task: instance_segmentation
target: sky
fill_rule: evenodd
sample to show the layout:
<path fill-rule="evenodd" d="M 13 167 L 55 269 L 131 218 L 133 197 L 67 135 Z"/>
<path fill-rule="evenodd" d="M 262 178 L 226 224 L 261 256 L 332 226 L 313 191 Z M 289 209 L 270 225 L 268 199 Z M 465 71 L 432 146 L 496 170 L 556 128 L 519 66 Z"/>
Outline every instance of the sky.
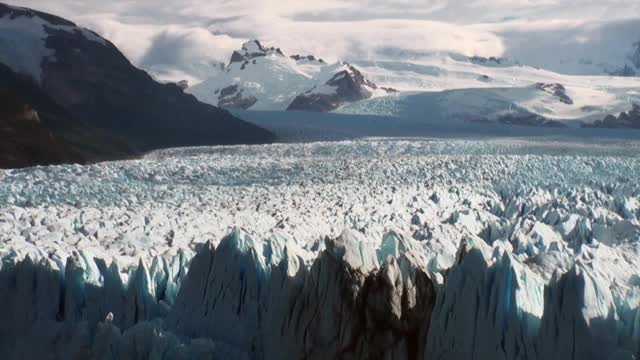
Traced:
<path fill-rule="evenodd" d="M 203 64 L 227 61 L 233 50 L 249 39 L 258 39 L 269 46 L 281 47 L 288 54 L 312 54 L 330 60 L 374 59 L 383 57 L 412 55 L 430 52 L 454 52 L 471 56 L 503 56 L 514 51 L 528 51 L 529 38 L 556 41 L 553 34 L 573 29 L 581 29 L 563 41 L 579 43 L 586 48 L 590 41 L 603 41 L 597 29 L 640 19 L 640 1 L 634 0 L 425 0 L 179 0 L 167 1 L 145 0 L 12 0 L 11 5 L 30 7 L 62 16 L 97 32 L 117 45 L 134 64 L 147 69 L 159 66 L 173 67 L 197 73 Z"/>

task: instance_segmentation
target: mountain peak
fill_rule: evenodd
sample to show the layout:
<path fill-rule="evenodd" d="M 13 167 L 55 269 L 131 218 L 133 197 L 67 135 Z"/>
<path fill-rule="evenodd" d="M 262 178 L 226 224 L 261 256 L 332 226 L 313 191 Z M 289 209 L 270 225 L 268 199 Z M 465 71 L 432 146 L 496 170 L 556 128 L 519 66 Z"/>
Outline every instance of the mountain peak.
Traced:
<path fill-rule="evenodd" d="M 313 55 L 286 55 L 278 48 L 264 46 L 259 40 L 251 40 L 243 44 L 241 49 L 234 51 L 229 65 L 221 72 L 187 90 L 201 100 L 220 107 L 232 109 L 270 110 L 325 111 L 332 111 L 343 105 L 375 96 L 395 92 L 390 88 L 382 88 L 366 78 L 356 67 L 346 62 L 340 61 L 330 64 Z"/>
<path fill-rule="evenodd" d="M 267 49 L 265 49 L 262 45 L 259 40 L 254 39 L 246 42 L 242 45 L 242 50 L 249 54 L 260 53 L 266 53 Z"/>
<path fill-rule="evenodd" d="M 295 54 L 297 55 L 292 55 L 289 57 L 297 62 L 303 61 L 310 62 L 317 62 L 321 64 L 326 64 L 326 62 L 321 58 L 317 58 L 313 55 L 303 55 Z"/>
<path fill-rule="evenodd" d="M 262 45 L 259 40 L 254 39 L 246 42 L 243 44 L 241 50 L 234 51 L 231 57 L 230 61 L 230 65 L 236 63 L 242 63 L 243 70 L 250 61 L 260 57 L 265 57 L 274 54 L 280 56 L 285 56 L 279 48 L 271 47 L 267 48 Z"/>

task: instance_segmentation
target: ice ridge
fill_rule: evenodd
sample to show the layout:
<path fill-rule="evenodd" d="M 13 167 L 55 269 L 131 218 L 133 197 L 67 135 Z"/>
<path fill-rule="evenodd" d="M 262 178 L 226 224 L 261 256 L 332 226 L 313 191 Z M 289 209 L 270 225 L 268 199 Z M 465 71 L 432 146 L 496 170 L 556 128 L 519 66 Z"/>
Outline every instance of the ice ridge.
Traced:
<path fill-rule="evenodd" d="M 0 271 L 0 321 L 6 325 L 0 331 L 0 351 L 10 358 L 63 358 L 70 354 L 94 354 L 99 358 L 165 359 L 182 358 L 270 359 L 329 358 L 457 359 L 480 358 L 505 359 L 580 359 L 633 358 L 638 352 L 638 328 L 640 293 L 635 286 L 625 294 L 613 291 L 586 250 L 566 273 L 556 272 L 548 281 L 512 255 L 501 241 L 491 245 L 473 235 L 461 242 L 453 265 L 445 271 L 440 285 L 425 268 L 418 241 L 388 231 L 376 253 L 368 251 L 366 236 L 356 230 L 346 230 L 336 239 L 326 238 L 325 247 L 311 263 L 306 261 L 304 252 L 282 237 L 259 241 L 236 228 L 215 247 L 211 242 L 204 244 L 190 262 L 182 252 L 174 257 L 155 257 L 149 267 L 144 261 L 124 275 L 116 261 L 109 265 L 84 253 L 73 253 L 63 265 L 45 257 L 34 260 L 29 256 L 13 263 L 6 263 Z M 39 343 L 35 348 L 26 339 Z"/>

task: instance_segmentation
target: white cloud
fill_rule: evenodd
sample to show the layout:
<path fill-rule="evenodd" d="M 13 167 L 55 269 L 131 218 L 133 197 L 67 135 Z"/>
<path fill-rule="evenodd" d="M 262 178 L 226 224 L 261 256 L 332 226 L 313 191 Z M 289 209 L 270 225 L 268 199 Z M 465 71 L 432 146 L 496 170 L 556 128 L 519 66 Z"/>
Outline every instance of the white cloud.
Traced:
<path fill-rule="evenodd" d="M 136 64 L 145 68 L 164 67 L 198 76 L 198 66 L 215 61 L 226 61 L 231 52 L 248 38 L 259 38 L 268 45 L 278 46 L 288 53 L 310 53 L 329 59 L 372 58 L 402 50 L 412 53 L 440 51 L 451 51 L 471 55 L 496 55 L 511 54 L 515 48 L 521 53 L 527 42 L 524 32 L 539 33 L 562 30 L 566 27 L 640 17 L 640 2 L 636 0 L 471 0 L 208 0 L 176 0 L 160 3 L 156 0 L 14 0 L 15 5 L 26 6 L 58 14 L 95 30 L 112 41 Z M 553 36 L 535 37 L 553 40 Z M 507 34 L 518 34 L 512 40 Z"/>

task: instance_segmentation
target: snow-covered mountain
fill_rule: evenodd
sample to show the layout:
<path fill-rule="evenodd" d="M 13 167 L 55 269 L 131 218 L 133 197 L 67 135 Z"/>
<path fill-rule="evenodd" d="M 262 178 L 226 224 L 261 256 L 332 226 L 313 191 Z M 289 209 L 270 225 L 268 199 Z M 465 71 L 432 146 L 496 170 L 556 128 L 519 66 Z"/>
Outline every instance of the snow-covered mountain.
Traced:
<path fill-rule="evenodd" d="M 268 142 L 273 140 L 272 135 L 264 130 L 235 118 L 224 110 L 199 102 L 176 85 L 157 83 L 145 72 L 133 66 L 129 61 L 112 43 L 93 32 L 60 17 L 30 9 L 0 4 L 0 90 L 14 95 L 36 111 L 41 112 L 42 126 L 89 161 L 132 156 L 148 150 L 172 146 L 191 145 Z M 44 163 L 36 160 L 33 164 Z"/>
<path fill-rule="evenodd" d="M 286 56 L 280 48 L 264 48 L 257 40 L 243 44 L 242 50 L 234 52 L 228 66 L 221 70 L 212 68 L 212 76 L 206 81 L 187 90 L 206 102 L 229 108 L 255 111 L 266 110 L 332 111 L 348 114 L 397 117 L 429 123 L 476 122 L 490 122 L 516 125 L 585 127 L 590 126 L 613 126 L 612 121 L 604 122 L 605 118 L 630 111 L 640 100 L 640 78 L 608 75 L 568 75 L 526 65 L 509 58 L 466 56 L 450 53 L 435 53 L 417 54 L 398 52 L 392 54 L 394 58 L 403 60 L 355 61 L 351 64 L 343 63 L 328 64 L 313 56 Z M 616 127 L 635 127 L 623 122 L 617 122 Z"/>
<path fill-rule="evenodd" d="M 393 117 L 419 120 L 430 124 L 465 123 L 497 123 L 533 126 L 587 127 L 592 126 L 611 116 L 617 116 L 634 108 L 636 103 L 640 103 L 640 89 L 635 81 L 609 79 L 611 84 L 617 84 L 619 88 L 594 84 L 587 86 L 566 86 L 560 83 L 537 83 L 520 87 L 504 87 L 459 89 L 434 92 L 403 92 L 396 95 L 367 100 L 345 106 L 337 111 L 346 114 L 362 114 Z M 619 127 L 625 127 L 625 123 L 618 123 Z M 626 127 L 637 127 L 628 123 Z"/>
<path fill-rule="evenodd" d="M 286 55 L 279 48 L 265 47 L 256 39 L 242 44 L 242 49 L 234 52 L 228 65 L 219 71 L 212 69 L 212 76 L 203 82 L 187 89 L 202 101 L 225 108 L 236 109 L 267 110 L 330 111 L 346 104 L 393 92 L 392 89 L 381 88 L 367 79 L 356 67 L 344 62 L 329 64 L 322 59 L 311 55 Z"/>
<path fill-rule="evenodd" d="M 419 119 L 431 123 L 493 121 L 533 125 L 537 124 L 571 126 L 589 126 L 610 115 L 615 116 L 632 109 L 635 103 L 640 103 L 640 78 L 603 75 L 567 75 L 520 64 L 512 59 L 469 57 L 452 54 L 421 54 L 418 59 L 406 53 L 406 61 L 371 61 L 358 63 L 358 67 L 374 82 L 399 89 L 399 93 L 367 100 L 345 106 L 337 110 L 342 113 L 376 115 Z"/>

